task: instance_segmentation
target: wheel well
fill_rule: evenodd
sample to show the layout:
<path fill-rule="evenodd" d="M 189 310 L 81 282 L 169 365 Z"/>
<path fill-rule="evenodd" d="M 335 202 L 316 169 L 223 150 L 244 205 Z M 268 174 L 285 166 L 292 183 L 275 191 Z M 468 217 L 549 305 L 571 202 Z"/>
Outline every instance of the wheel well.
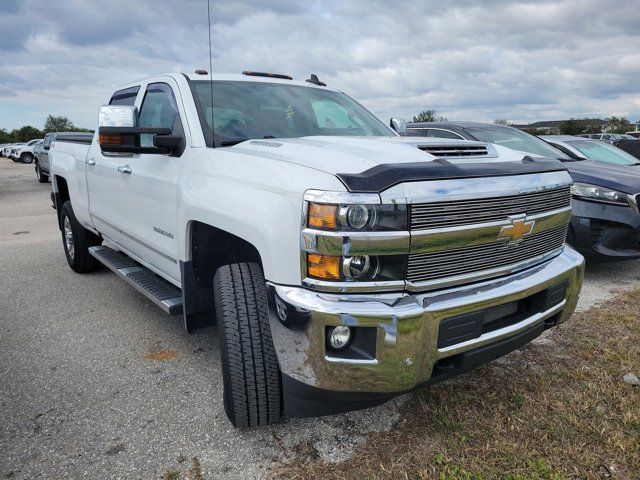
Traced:
<path fill-rule="evenodd" d="M 55 178 L 58 192 L 61 202 L 60 209 L 64 203 L 70 199 L 68 187 L 65 177 L 57 176 Z"/>
<path fill-rule="evenodd" d="M 190 261 L 181 262 L 181 270 L 183 297 L 183 311 L 186 331 L 190 333 L 214 324 L 213 278 L 216 271 L 221 266 L 233 263 L 246 262 L 256 262 L 262 266 L 260 255 L 256 248 L 250 243 L 228 232 L 200 222 L 192 222 L 190 230 Z"/>
<path fill-rule="evenodd" d="M 196 283 L 201 288 L 211 290 L 214 273 L 219 267 L 227 264 L 243 262 L 256 262 L 262 266 L 261 258 L 258 251 L 252 244 L 237 236 L 212 226 L 199 222 L 193 222 L 191 229 L 191 256 Z"/>
<path fill-rule="evenodd" d="M 66 201 L 70 200 L 69 192 L 67 183 L 65 178 L 60 176 L 55 176 L 55 180 L 57 188 L 57 191 L 54 195 L 54 200 L 57 214 L 58 218 L 58 222 L 60 230 L 62 230 L 61 215 L 62 207 Z"/>

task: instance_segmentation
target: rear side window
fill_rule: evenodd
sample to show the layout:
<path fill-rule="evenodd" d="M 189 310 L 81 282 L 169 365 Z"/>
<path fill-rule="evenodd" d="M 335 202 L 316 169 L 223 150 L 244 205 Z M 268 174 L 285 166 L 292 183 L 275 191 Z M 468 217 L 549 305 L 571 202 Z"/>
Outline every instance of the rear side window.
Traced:
<path fill-rule="evenodd" d="M 110 100 L 109 105 L 117 105 L 134 106 L 136 98 L 140 87 L 138 86 L 133 87 L 121 90 L 114 93 Z"/>

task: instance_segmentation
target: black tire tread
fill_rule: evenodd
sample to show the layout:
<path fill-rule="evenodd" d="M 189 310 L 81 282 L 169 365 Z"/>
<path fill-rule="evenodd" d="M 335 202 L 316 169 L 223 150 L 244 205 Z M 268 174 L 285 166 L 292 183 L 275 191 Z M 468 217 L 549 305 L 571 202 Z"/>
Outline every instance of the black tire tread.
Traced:
<path fill-rule="evenodd" d="M 279 367 L 270 329 L 266 285 L 260 265 L 253 263 L 239 263 L 219 267 L 214 277 L 214 298 L 219 328 L 220 344 L 225 394 L 225 410 L 233 425 L 240 428 L 262 426 L 279 422 L 282 405 Z"/>
<path fill-rule="evenodd" d="M 62 230 L 63 249 L 70 267 L 77 273 L 84 273 L 96 270 L 101 267 L 100 262 L 89 254 L 89 247 L 100 245 L 102 242 L 98 236 L 84 228 L 77 220 L 74 213 L 70 201 L 66 201 L 62 206 L 61 219 L 63 223 L 65 217 L 69 217 L 74 238 L 74 259 L 72 260 L 67 251 L 64 236 L 64 230 Z"/>
<path fill-rule="evenodd" d="M 42 171 L 38 163 L 36 163 L 36 167 L 35 165 L 37 179 L 39 183 L 48 183 L 49 179 L 49 176 Z"/>

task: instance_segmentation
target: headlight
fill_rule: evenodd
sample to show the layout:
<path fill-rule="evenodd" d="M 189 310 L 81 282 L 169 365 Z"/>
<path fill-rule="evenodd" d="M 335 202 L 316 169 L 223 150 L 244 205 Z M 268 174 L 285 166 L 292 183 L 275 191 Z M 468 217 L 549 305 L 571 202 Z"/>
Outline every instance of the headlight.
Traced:
<path fill-rule="evenodd" d="M 308 208 L 307 226 L 316 229 L 342 231 L 402 231 L 407 229 L 407 209 L 406 205 L 379 204 L 375 205 L 355 204 L 327 204 L 310 202 Z"/>
<path fill-rule="evenodd" d="M 310 288 L 344 289 L 346 283 L 352 283 L 354 289 L 367 287 L 375 282 L 376 288 L 403 288 L 410 241 L 408 229 L 408 208 L 406 204 L 381 204 L 379 194 L 366 193 L 334 192 L 311 190 L 305 193 L 302 225 L 303 281 L 309 281 Z M 340 285 L 331 286 L 334 282 Z"/>
<path fill-rule="evenodd" d="M 574 183 L 571 188 L 572 195 L 576 197 L 598 202 L 616 204 L 628 206 L 630 205 L 629 196 L 625 193 L 603 187 L 581 183 Z"/>

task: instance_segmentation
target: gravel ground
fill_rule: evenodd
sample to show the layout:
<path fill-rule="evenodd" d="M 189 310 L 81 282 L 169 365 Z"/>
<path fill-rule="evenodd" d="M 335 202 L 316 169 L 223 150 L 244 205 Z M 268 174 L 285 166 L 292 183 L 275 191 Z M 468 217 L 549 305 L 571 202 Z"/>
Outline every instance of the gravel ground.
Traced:
<path fill-rule="evenodd" d="M 391 428 L 397 420 L 402 397 L 376 409 L 317 419 L 293 419 L 274 427 L 239 432 L 229 425 L 222 407 L 222 389 L 215 328 L 192 336 L 185 333 L 179 317 L 166 316 L 146 299 L 106 270 L 87 275 L 74 274 L 67 266 L 49 198 L 50 185 L 37 183 L 32 167 L 0 158 L 0 413 L 0 476 L 8 478 L 58 478 L 62 477 L 113 478 L 161 478 L 177 474 L 193 478 L 262 479 L 270 463 L 296 451 L 295 446 L 307 441 L 325 458 L 334 462 L 346 457 L 371 432 Z M 640 273 L 639 261 L 589 267 L 579 308 L 585 309 L 637 283 Z"/>

